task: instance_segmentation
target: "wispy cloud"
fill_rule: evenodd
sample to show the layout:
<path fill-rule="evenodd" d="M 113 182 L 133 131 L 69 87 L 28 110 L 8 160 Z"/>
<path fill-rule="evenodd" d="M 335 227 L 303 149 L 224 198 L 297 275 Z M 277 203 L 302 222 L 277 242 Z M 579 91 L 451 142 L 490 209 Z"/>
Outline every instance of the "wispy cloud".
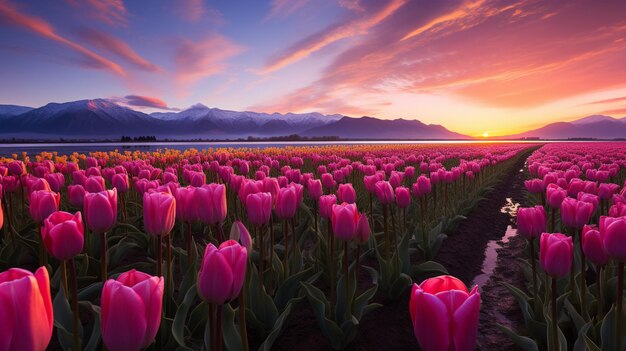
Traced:
<path fill-rule="evenodd" d="M 583 104 L 585 105 L 606 104 L 608 104 L 626 101 L 626 96 L 622 97 L 620 97 L 608 99 L 594 101 Z"/>
<path fill-rule="evenodd" d="M 272 0 L 270 3 L 270 11 L 264 20 L 268 20 L 276 18 L 282 18 L 287 17 L 291 15 L 300 9 L 310 1 L 308 0 Z"/>
<path fill-rule="evenodd" d="M 88 43 L 92 46 L 102 51 L 116 55 L 127 62 L 142 70 L 152 72 L 157 72 L 162 71 L 162 68 L 155 64 L 148 61 L 131 48 L 127 43 L 120 39 L 101 31 L 88 28 L 84 28 L 77 32 L 77 34 L 82 40 Z"/>
<path fill-rule="evenodd" d="M 366 34 L 368 30 L 375 26 L 398 10 L 406 1 L 404 0 L 392 0 L 370 13 L 366 13 L 355 18 L 349 21 L 336 24 L 297 43 L 286 50 L 281 54 L 269 60 L 261 72 L 267 74 L 278 70 L 303 59 L 315 52 L 337 41 L 359 35 Z"/>
<path fill-rule="evenodd" d="M 0 1 L 0 19 L 11 25 L 25 29 L 40 36 L 58 43 L 68 48 L 80 56 L 79 64 L 85 67 L 93 68 L 107 71 L 120 76 L 127 76 L 125 70 L 118 64 L 98 54 L 87 48 L 58 34 L 53 26 L 44 20 L 38 17 L 29 15 L 21 12 L 14 6 L 7 1 Z"/>
<path fill-rule="evenodd" d="M 224 15 L 217 9 L 207 5 L 204 0 L 174 0 L 173 3 L 175 14 L 180 18 L 188 22 L 197 22 L 204 20 L 217 24 L 224 24 Z"/>
<path fill-rule="evenodd" d="M 175 57 L 176 73 L 176 78 L 181 83 L 192 83 L 203 78 L 221 73 L 227 68 L 227 60 L 243 52 L 244 48 L 238 45 L 226 38 L 218 34 L 213 34 L 201 41 L 196 42 L 186 39 L 179 39 Z"/>
<path fill-rule="evenodd" d="M 133 95 L 128 95 L 122 98 L 111 98 L 115 102 L 122 103 L 129 106 L 140 107 L 152 108 L 164 110 L 174 111 L 178 111 L 181 109 L 169 107 L 166 102 L 159 98 L 147 96 Z"/>
<path fill-rule="evenodd" d="M 621 117 L 622 116 L 626 118 L 626 107 L 624 107 L 620 108 L 607 110 L 600 112 L 601 114 L 612 115 L 617 117 Z"/>
<path fill-rule="evenodd" d="M 87 15 L 97 20 L 112 26 L 127 26 L 128 22 L 127 18 L 129 14 L 123 0 L 66 0 L 70 5 L 83 8 L 86 11 Z"/>

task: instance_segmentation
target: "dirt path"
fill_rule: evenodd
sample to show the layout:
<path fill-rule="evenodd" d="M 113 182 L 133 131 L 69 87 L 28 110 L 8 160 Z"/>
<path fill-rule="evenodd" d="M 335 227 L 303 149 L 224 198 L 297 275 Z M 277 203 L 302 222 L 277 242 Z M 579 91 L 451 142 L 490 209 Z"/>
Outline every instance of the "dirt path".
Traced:
<path fill-rule="evenodd" d="M 480 274 L 485 256 L 485 249 L 490 241 L 501 239 L 511 222 L 510 214 L 500 212 L 508 198 L 523 205 L 523 176 L 519 171 L 524 164 L 529 152 L 512 166 L 510 170 L 486 197 L 480 201 L 458 228 L 444 242 L 436 261 L 444 265 L 451 274 L 470 284 L 476 276 Z M 482 300 L 477 350 L 515 350 L 508 337 L 497 330 L 496 323 L 503 323 L 515 328 L 522 324 L 521 312 L 507 290 L 499 285 L 502 280 L 521 287 L 525 281 L 517 264 L 517 257 L 522 257 L 525 242 L 514 235 L 510 241 L 498 250 L 498 258 L 494 273 L 480 290 Z M 370 313 L 361 321 L 356 338 L 346 350 L 415 350 L 419 347 L 414 336 L 408 310 L 409 290 L 397 300 L 388 300 L 381 294 L 376 295 L 373 302 L 381 303 L 385 306 Z M 273 349 L 278 350 L 331 350 L 330 344 L 320 331 L 313 312 L 305 302 L 292 315 L 283 333 L 275 343 Z"/>

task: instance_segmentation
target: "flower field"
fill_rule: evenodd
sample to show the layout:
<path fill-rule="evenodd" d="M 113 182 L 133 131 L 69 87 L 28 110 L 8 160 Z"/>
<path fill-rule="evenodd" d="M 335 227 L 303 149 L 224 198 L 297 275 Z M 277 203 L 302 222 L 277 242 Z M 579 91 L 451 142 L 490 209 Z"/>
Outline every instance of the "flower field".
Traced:
<path fill-rule="evenodd" d="M 165 150 L 154 152 L 100 152 L 65 155 L 46 153 L 0 158 L 0 322 L 0 350 L 269 350 L 382 349 L 363 342 L 366 333 L 383 340 L 391 329 L 406 330 L 411 339 L 388 345 L 389 349 L 474 350 L 485 335 L 480 315 L 490 308 L 481 299 L 493 285 L 473 286 L 473 276 L 453 276 L 464 264 L 451 264 L 450 256 L 471 255 L 481 261 L 485 254 L 468 243 L 476 238 L 463 236 L 459 227 L 496 216 L 479 206 L 494 189 L 506 187 L 514 175 L 524 178 L 524 194 L 514 222 L 524 247 L 508 269 L 521 272 L 524 279 L 516 284 L 498 284 L 515 299 L 520 322 L 501 325 L 493 332 L 523 350 L 626 350 L 623 334 L 623 271 L 626 254 L 626 143 L 504 143 L 500 144 L 393 144 L 298 147 Z M 393 315 L 399 324 L 375 324 Z"/>

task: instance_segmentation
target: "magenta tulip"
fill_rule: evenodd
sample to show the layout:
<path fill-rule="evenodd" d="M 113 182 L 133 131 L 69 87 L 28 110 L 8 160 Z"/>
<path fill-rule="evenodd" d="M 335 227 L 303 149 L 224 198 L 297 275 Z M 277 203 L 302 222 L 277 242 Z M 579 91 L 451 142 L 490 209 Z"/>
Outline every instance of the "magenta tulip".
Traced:
<path fill-rule="evenodd" d="M 367 215 L 364 213 L 360 213 L 359 220 L 357 225 L 355 239 L 356 243 L 360 245 L 368 242 L 371 234 L 371 230 L 368 219 Z"/>
<path fill-rule="evenodd" d="M 547 186 L 546 193 L 547 203 L 551 208 L 556 209 L 560 208 L 563 201 L 567 196 L 567 191 L 561 188 L 555 184 L 550 184 Z"/>
<path fill-rule="evenodd" d="M 57 211 L 44 220 L 44 223 L 41 229 L 41 233 L 44 244 L 46 248 L 53 256 L 62 261 L 71 259 L 82 251 L 84 243 L 84 228 L 81 213 L 77 212 L 73 215 L 67 212 Z"/>
<path fill-rule="evenodd" d="M 588 223 L 593 213 L 593 206 L 591 203 L 580 201 L 571 198 L 567 198 L 562 201 L 561 207 L 561 215 L 562 221 L 565 226 L 581 229 L 584 225 Z"/>
<path fill-rule="evenodd" d="M 38 190 L 31 193 L 30 198 L 29 211 L 31 216 L 36 223 L 42 224 L 45 219 L 54 212 L 58 211 L 59 206 L 60 202 L 60 194 L 45 190 Z"/>
<path fill-rule="evenodd" d="M 375 185 L 375 194 L 381 204 L 386 205 L 394 203 L 395 197 L 393 188 L 389 182 L 385 181 L 378 181 Z"/>
<path fill-rule="evenodd" d="M 143 207 L 144 227 L 147 233 L 153 236 L 164 236 L 169 234 L 173 228 L 176 216 L 176 201 L 174 196 L 168 192 L 162 192 L 150 191 L 143 194 Z"/>
<path fill-rule="evenodd" d="M 158 331 L 161 319 L 162 304 L 164 289 L 164 277 L 155 277 L 133 269 L 120 275 L 117 280 L 111 279 L 107 280 L 103 287 L 101 301 L 101 327 L 102 339 L 107 349 L 116 350 L 139 351 L 152 343 Z"/>
<path fill-rule="evenodd" d="M 276 216 L 281 219 L 290 219 L 295 216 L 298 204 L 298 198 L 297 191 L 295 187 L 288 186 L 280 189 L 276 197 L 276 201 L 275 210 Z"/>
<path fill-rule="evenodd" d="M 359 215 L 356 204 L 349 204 L 344 202 L 340 205 L 332 205 L 332 215 L 331 219 L 333 234 L 339 239 L 343 241 L 348 241 L 353 239 L 356 233 L 358 222 L 359 224 Z"/>
<path fill-rule="evenodd" d="M 586 258 L 593 263 L 598 266 L 604 266 L 608 262 L 609 258 L 605 250 L 603 245 L 602 238 L 599 231 L 595 228 L 585 225 L 582 231 L 582 247 Z"/>
<path fill-rule="evenodd" d="M 477 285 L 470 293 L 460 280 L 451 276 L 441 276 L 426 280 L 420 285 L 414 284 L 412 289 L 409 306 L 409 310 L 413 324 L 415 336 L 422 350 L 427 351 L 445 351 L 449 350 L 464 351 L 470 351 L 474 349 L 478 328 L 478 321 L 480 306 L 480 296 Z"/>
<path fill-rule="evenodd" d="M 238 220 L 235 220 L 232 225 L 229 237 L 230 240 L 234 240 L 238 242 L 243 246 L 249 251 L 252 249 L 252 239 L 250 233 L 242 222 Z"/>
<path fill-rule="evenodd" d="M 536 179 L 532 179 L 524 181 L 524 184 L 527 190 L 532 193 L 540 193 L 544 191 L 545 187 L 544 188 L 544 183 L 542 179 L 538 179 L 534 178 Z"/>
<path fill-rule="evenodd" d="M 615 218 L 602 216 L 600 219 L 600 225 L 599 227 L 604 249 L 608 256 L 615 259 L 620 262 L 625 262 L 626 260 L 626 241 L 626 217 L 621 217 Z"/>
<path fill-rule="evenodd" d="M 541 205 L 529 208 L 520 208 L 517 213 L 517 232 L 528 239 L 538 238 L 546 229 L 546 214 L 544 209 Z"/>
<path fill-rule="evenodd" d="M 86 195 L 86 191 L 82 185 L 69 185 L 67 189 L 69 201 L 72 206 L 79 208 L 83 208 L 85 195 Z"/>
<path fill-rule="evenodd" d="M 626 204 L 621 202 L 619 202 L 609 208 L 609 216 L 612 217 L 621 217 L 626 216 Z"/>
<path fill-rule="evenodd" d="M 308 181 L 307 188 L 309 195 L 313 199 L 316 201 L 319 201 L 319 199 L 323 194 L 323 190 L 321 180 L 317 179 L 312 179 Z"/>
<path fill-rule="evenodd" d="M 411 195 L 410 194 L 409 189 L 403 186 L 398 186 L 395 190 L 395 194 L 397 206 L 400 208 L 405 208 L 409 207 L 411 199 Z"/>
<path fill-rule="evenodd" d="M 540 241 L 540 263 L 546 274 L 554 278 L 558 278 L 563 277 L 569 273 L 572 267 L 573 255 L 573 243 L 572 238 L 559 233 L 542 233 Z"/>
<path fill-rule="evenodd" d="M 95 192 L 93 193 L 100 192 L 106 190 L 104 177 L 99 176 L 92 176 L 88 178 L 87 178 L 84 185 L 86 191 L 89 192 Z"/>
<path fill-rule="evenodd" d="M 345 184 L 340 184 L 337 191 L 338 198 L 339 202 L 354 203 L 355 203 L 356 199 L 356 192 L 352 185 L 353 184 L 347 183 Z"/>
<path fill-rule="evenodd" d="M 253 225 L 257 226 L 261 226 L 269 223 L 269 221 L 272 209 L 272 198 L 270 193 L 262 192 L 247 195 L 246 202 L 245 202 L 248 218 Z"/>
<path fill-rule="evenodd" d="M 119 193 L 124 193 L 128 192 L 129 188 L 129 184 L 130 184 L 128 176 L 126 173 L 117 173 L 112 176 L 111 182 L 113 187 L 116 188 Z"/>
<path fill-rule="evenodd" d="M 34 274 L 26 270 L 18 268 L 12 268 L 0 274 L 0 321 L 1 325 L 0 332 L 0 350 L 7 351 L 45 351 L 51 339 L 54 319 L 48 272 L 45 267 L 41 267 Z"/>
<path fill-rule="evenodd" d="M 431 182 L 429 178 L 423 175 L 422 175 L 417 178 L 417 182 L 413 184 L 413 195 L 417 197 L 420 197 L 426 195 L 430 193 L 432 188 L 431 186 Z"/>
<path fill-rule="evenodd" d="M 89 193 L 85 195 L 84 202 L 84 214 L 87 225 L 94 233 L 103 233 L 109 231 L 115 226 L 117 219 L 117 190 L 113 189 L 97 193 Z"/>
<path fill-rule="evenodd" d="M 330 219 L 332 215 L 332 207 L 337 203 L 337 199 L 335 195 L 331 194 L 332 195 L 324 195 L 319 198 L 319 212 L 321 217 L 323 218 Z"/>
<path fill-rule="evenodd" d="M 195 196 L 196 188 L 191 186 L 183 187 L 177 189 L 175 194 L 176 202 L 176 218 L 181 221 L 189 223 L 193 222 L 199 218 L 197 213 L 198 209 Z"/>
<path fill-rule="evenodd" d="M 228 240 L 223 243 L 217 248 L 211 243 L 206 247 L 198 276 L 198 291 L 201 297 L 209 303 L 221 305 L 236 298 L 239 294 L 243 285 L 245 278 L 247 255 L 247 249 L 233 240 Z"/>
<path fill-rule="evenodd" d="M 227 207 L 226 188 L 224 184 L 210 183 L 212 184 L 206 184 L 199 188 L 196 188 L 195 193 L 195 205 L 197 209 L 198 217 L 202 222 L 208 225 L 217 225 L 223 223 L 226 218 L 227 212 Z"/>

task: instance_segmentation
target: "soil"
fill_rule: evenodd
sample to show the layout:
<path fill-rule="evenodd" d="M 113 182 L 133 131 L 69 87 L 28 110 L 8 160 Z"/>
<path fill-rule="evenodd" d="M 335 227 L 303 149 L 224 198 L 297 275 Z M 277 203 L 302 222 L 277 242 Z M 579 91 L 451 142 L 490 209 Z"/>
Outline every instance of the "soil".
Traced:
<path fill-rule="evenodd" d="M 502 239 L 508 226 L 512 224 L 510 215 L 501 211 L 508 197 L 524 206 L 523 185 L 524 176 L 521 170 L 529 152 L 515 163 L 501 180 L 472 210 L 454 232 L 449 234 L 435 260 L 445 266 L 449 272 L 469 285 L 476 275 L 480 274 L 488 241 Z M 523 318 L 517 304 L 506 288 L 502 287 L 500 282 L 506 282 L 523 289 L 525 280 L 518 263 L 518 258 L 523 257 L 526 241 L 515 235 L 498 250 L 498 257 L 494 273 L 480 291 L 481 295 L 481 310 L 476 350 L 516 350 L 516 346 L 497 327 L 497 322 L 517 330 L 523 327 Z M 383 307 L 371 312 L 362 319 L 355 339 L 345 350 L 417 350 L 419 346 L 414 336 L 408 310 L 409 298 L 409 289 L 399 299 L 389 300 L 381 293 L 376 294 L 372 302 L 382 303 Z M 307 303 L 303 303 L 292 314 L 282 334 L 274 343 L 273 350 L 332 350 L 330 343 L 321 332 L 312 310 Z M 361 274 L 359 286 L 367 286 L 368 276 Z"/>

